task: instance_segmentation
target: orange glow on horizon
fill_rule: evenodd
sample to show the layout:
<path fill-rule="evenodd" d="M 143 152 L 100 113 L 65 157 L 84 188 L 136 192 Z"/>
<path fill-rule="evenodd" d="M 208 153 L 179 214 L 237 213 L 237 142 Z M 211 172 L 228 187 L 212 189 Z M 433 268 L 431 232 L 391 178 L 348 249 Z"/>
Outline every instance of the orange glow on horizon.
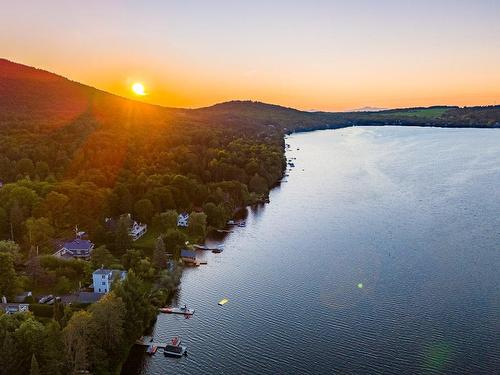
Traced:
<path fill-rule="evenodd" d="M 197 108 L 231 100 L 254 100 L 307 110 L 339 111 L 365 107 L 394 108 L 439 105 L 490 105 L 500 102 L 500 50 L 498 43 L 500 2 L 481 0 L 465 2 L 450 7 L 448 1 L 424 0 L 413 2 L 382 0 L 375 2 L 320 1 L 272 2 L 257 0 L 253 2 L 158 2 L 147 8 L 133 3 L 118 6 L 115 2 L 43 2 L 27 0 L 9 3 L 0 15 L 0 49 L 6 59 L 53 72 L 82 83 L 129 98 L 169 107 Z M 140 83 L 147 89 L 131 90 L 133 83 Z M 141 28 L 133 28 L 130 24 L 140 24 Z"/>

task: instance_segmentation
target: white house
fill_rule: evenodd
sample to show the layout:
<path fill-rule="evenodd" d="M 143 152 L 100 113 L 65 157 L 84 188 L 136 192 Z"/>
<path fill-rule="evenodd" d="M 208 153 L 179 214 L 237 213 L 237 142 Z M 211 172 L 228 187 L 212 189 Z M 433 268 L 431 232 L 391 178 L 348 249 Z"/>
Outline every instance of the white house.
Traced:
<path fill-rule="evenodd" d="M 127 275 L 126 271 L 107 269 L 102 268 L 94 271 L 93 274 L 93 285 L 94 293 L 108 293 L 111 289 L 112 284 L 115 279 L 124 280 Z"/>
<path fill-rule="evenodd" d="M 143 236 L 147 231 L 147 224 L 137 223 L 135 220 L 129 230 L 129 234 L 131 237 L 133 241 L 135 241 Z"/>
<path fill-rule="evenodd" d="M 189 215 L 187 212 L 183 212 L 178 215 L 177 222 L 177 226 L 182 227 L 188 227 L 189 223 Z"/>
<path fill-rule="evenodd" d="M 135 241 L 142 237 L 147 231 L 147 224 L 138 223 L 137 221 L 133 221 L 130 213 L 126 214 L 120 215 L 120 218 L 127 218 L 129 225 L 129 234 L 132 240 Z M 108 230 L 115 232 L 117 228 L 119 220 L 111 218 L 105 218 L 105 224 Z"/>

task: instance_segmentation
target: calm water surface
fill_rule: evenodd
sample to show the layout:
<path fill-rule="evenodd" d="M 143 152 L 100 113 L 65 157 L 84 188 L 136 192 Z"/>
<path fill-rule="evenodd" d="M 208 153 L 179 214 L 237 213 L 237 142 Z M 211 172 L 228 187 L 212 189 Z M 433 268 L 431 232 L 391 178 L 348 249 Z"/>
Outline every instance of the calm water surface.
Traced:
<path fill-rule="evenodd" d="M 158 374 L 199 374 L 442 373 L 500 373 L 500 130 L 381 127 L 356 127 L 291 135 L 287 140 L 291 147 L 286 156 L 297 159 L 287 181 L 271 192 L 271 204 L 248 210 L 247 226 L 236 230 L 225 239 L 225 250 L 221 255 L 199 252 L 208 260 L 208 265 L 185 271 L 178 300 L 198 310 L 191 320 L 180 316 L 160 315 L 153 333 L 155 340 L 166 340 L 175 335 L 182 335 L 190 356 L 180 359 L 165 358 L 161 353 L 147 358 L 136 348 L 123 373 Z M 225 296 L 230 302 L 221 308 L 216 303 Z"/>

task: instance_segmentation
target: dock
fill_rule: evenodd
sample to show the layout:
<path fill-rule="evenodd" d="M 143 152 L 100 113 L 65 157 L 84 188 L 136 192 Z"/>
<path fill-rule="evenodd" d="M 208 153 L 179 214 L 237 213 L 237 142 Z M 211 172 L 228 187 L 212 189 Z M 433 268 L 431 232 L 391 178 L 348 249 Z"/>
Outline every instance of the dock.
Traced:
<path fill-rule="evenodd" d="M 136 340 L 135 345 L 142 346 L 147 346 L 145 347 L 154 346 L 164 349 L 167 345 L 171 345 L 169 343 L 165 342 L 145 342 L 142 340 Z"/>
<path fill-rule="evenodd" d="M 159 308 L 159 312 L 169 314 L 176 314 L 189 315 L 193 315 L 195 311 L 196 310 L 188 308 L 182 307 L 162 307 L 164 308 Z"/>

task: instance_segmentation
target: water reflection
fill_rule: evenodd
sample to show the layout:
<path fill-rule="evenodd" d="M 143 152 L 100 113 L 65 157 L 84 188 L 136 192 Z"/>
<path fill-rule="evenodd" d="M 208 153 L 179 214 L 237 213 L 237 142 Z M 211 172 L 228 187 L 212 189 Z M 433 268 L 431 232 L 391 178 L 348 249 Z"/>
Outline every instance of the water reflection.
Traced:
<path fill-rule="evenodd" d="M 233 233 L 215 233 L 209 239 L 214 243 L 225 242 L 223 254 L 203 253 L 208 265 L 185 270 L 177 299 L 179 303 L 187 303 L 198 311 L 191 320 L 177 316 L 160 315 L 152 333 L 158 341 L 180 334 L 191 352 L 188 358 L 171 360 L 160 355 L 145 357 L 134 348 L 124 373 L 161 374 L 167 373 L 186 374 L 208 373 L 223 374 L 421 373 L 496 373 L 500 367 L 500 298 L 498 294 L 500 261 L 500 190 L 500 130 L 407 128 L 391 127 L 355 128 L 293 135 L 286 140 L 291 146 L 289 156 L 296 158 L 287 183 L 272 191 L 269 204 L 250 207 L 239 214 L 247 223 L 245 228 L 235 227 Z M 222 297 L 230 300 L 224 307 L 216 305 Z"/>

